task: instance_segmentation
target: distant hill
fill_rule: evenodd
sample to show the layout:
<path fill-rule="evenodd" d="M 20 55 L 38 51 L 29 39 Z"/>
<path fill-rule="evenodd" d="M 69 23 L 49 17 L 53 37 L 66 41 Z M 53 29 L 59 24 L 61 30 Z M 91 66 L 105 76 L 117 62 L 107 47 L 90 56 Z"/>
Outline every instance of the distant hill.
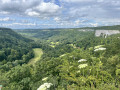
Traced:
<path fill-rule="evenodd" d="M 7 28 L 0 28 L 0 37 L 4 37 L 3 36 L 7 38 L 10 37 L 15 38 L 19 40 L 27 41 L 31 41 L 31 40 L 24 37 L 17 33 L 11 29 Z"/>
<path fill-rule="evenodd" d="M 105 26 L 93 27 L 86 27 L 80 29 L 88 29 L 101 30 L 120 30 L 120 25 L 116 25 L 112 26 Z"/>
<path fill-rule="evenodd" d="M 30 50 L 30 43 L 32 40 L 26 38 L 18 34 L 14 31 L 12 29 L 6 28 L 0 28 L 0 61 L 5 60 L 9 61 L 18 60 L 22 59 L 22 57 L 25 53 L 26 55 Z"/>
<path fill-rule="evenodd" d="M 14 31 L 8 28 L 0 28 L 0 49 L 6 47 L 4 48 L 11 47 L 14 45 L 17 45 L 15 46 L 20 45 L 21 47 L 22 43 L 26 43 L 31 41 L 31 40 L 24 37 L 19 34 L 18 34 Z"/>
<path fill-rule="evenodd" d="M 101 30 L 120 30 L 120 25 L 116 25 L 112 26 L 105 26 L 93 27 L 86 27 L 80 29 L 88 29 Z"/>
<path fill-rule="evenodd" d="M 15 31 L 24 36 L 32 38 L 35 38 L 42 41 L 44 40 L 48 40 L 44 42 L 51 44 L 49 45 L 53 47 L 55 46 L 63 43 L 69 44 L 73 43 L 77 41 L 79 41 L 83 39 L 92 35 L 93 37 L 94 33 L 93 31 L 89 31 L 85 32 L 87 31 L 82 31 L 76 28 L 74 29 L 42 29 L 44 30 L 38 29 L 33 29 L 19 30 L 15 30 Z"/>

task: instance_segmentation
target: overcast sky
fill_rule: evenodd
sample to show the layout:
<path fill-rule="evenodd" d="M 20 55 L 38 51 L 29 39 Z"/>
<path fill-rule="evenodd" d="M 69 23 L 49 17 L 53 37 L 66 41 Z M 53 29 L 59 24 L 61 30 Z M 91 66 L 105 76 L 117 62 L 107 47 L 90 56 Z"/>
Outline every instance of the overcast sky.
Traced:
<path fill-rule="evenodd" d="M 33 28 L 70 28 L 90 26 L 94 26 L 94 27 L 98 26 L 115 25 L 119 25 L 120 23 L 120 0 L 0 0 L 0 27 L 9 27 L 14 29 Z"/>

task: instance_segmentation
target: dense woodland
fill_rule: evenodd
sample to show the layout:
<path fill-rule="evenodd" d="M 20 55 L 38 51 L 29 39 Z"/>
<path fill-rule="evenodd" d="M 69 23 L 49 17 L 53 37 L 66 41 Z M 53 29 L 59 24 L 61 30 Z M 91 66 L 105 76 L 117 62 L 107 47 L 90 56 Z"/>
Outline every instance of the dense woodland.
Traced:
<path fill-rule="evenodd" d="M 119 90 L 120 88 L 120 34 L 112 35 L 105 38 L 101 36 L 102 37 L 95 37 L 94 35 L 94 31 L 80 31 L 80 29 L 66 29 L 38 30 L 18 30 L 12 31 L 14 30 L 3 28 L 1 28 L 0 31 L 0 85 L 4 85 L 3 86 L 2 90 L 57 90 Z M 43 54 L 39 61 L 33 65 L 29 65 L 28 63 L 30 59 L 34 57 L 34 54 L 33 49 L 35 48 L 40 48 L 43 50 Z M 20 34 L 18 34 L 14 31 L 17 31 Z"/>

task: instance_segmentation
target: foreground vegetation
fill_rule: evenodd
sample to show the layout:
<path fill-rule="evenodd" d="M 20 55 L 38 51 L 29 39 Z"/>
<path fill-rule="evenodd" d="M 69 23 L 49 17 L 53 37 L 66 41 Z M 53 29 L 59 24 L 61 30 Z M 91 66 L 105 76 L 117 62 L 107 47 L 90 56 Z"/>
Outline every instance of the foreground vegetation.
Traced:
<path fill-rule="evenodd" d="M 33 36 L 40 40 L 38 41 L 32 41 L 26 40 L 30 42 L 28 42 L 24 41 L 24 42 L 26 46 L 22 46 L 20 47 L 25 48 L 29 51 L 28 52 L 21 54 L 22 58 L 16 58 L 11 60 L 4 58 L 5 59 L 0 59 L 1 60 L 0 67 L 0 84 L 4 86 L 3 87 L 2 90 L 43 90 L 41 89 L 48 90 L 74 90 L 119 90 L 120 86 L 120 34 L 109 36 L 107 38 L 99 37 L 95 37 L 94 35 L 94 31 L 88 31 L 86 32 L 75 29 L 76 30 L 62 30 L 57 33 L 53 31 L 49 32 L 49 33 L 53 32 L 51 36 L 48 35 L 50 34 L 44 34 L 45 36 L 44 37 L 40 36 Z M 30 60 L 33 61 L 29 63 L 33 63 L 36 62 L 35 65 L 29 64 L 27 64 Z M 13 49 L 17 51 L 15 47 L 14 43 Z M 45 33 L 45 31 L 41 31 L 39 32 Z M 7 58 L 9 55 L 5 54 Z M 40 59 L 39 61 L 37 58 L 38 56 Z M 3 48 L 3 46 L 1 49 L 2 53 Z M 10 49 L 12 47 L 9 46 Z M 7 52 L 6 50 L 3 52 Z M 17 54 L 13 54 L 13 56 Z M 0 55 L 3 56 L 3 54 Z M 40 48 L 42 49 L 37 49 Z M 43 55 L 42 53 L 43 50 Z"/>

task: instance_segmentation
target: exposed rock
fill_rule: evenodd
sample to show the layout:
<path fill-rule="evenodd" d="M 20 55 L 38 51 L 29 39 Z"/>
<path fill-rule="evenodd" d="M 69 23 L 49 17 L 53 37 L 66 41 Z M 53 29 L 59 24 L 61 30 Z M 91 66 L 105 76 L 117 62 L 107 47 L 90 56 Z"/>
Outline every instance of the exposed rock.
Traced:
<path fill-rule="evenodd" d="M 96 30 L 95 33 L 96 38 L 97 37 L 102 36 L 106 36 L 104 37 L 111 35 L 120 33 L 120 31 L 118 30 Z"/>

